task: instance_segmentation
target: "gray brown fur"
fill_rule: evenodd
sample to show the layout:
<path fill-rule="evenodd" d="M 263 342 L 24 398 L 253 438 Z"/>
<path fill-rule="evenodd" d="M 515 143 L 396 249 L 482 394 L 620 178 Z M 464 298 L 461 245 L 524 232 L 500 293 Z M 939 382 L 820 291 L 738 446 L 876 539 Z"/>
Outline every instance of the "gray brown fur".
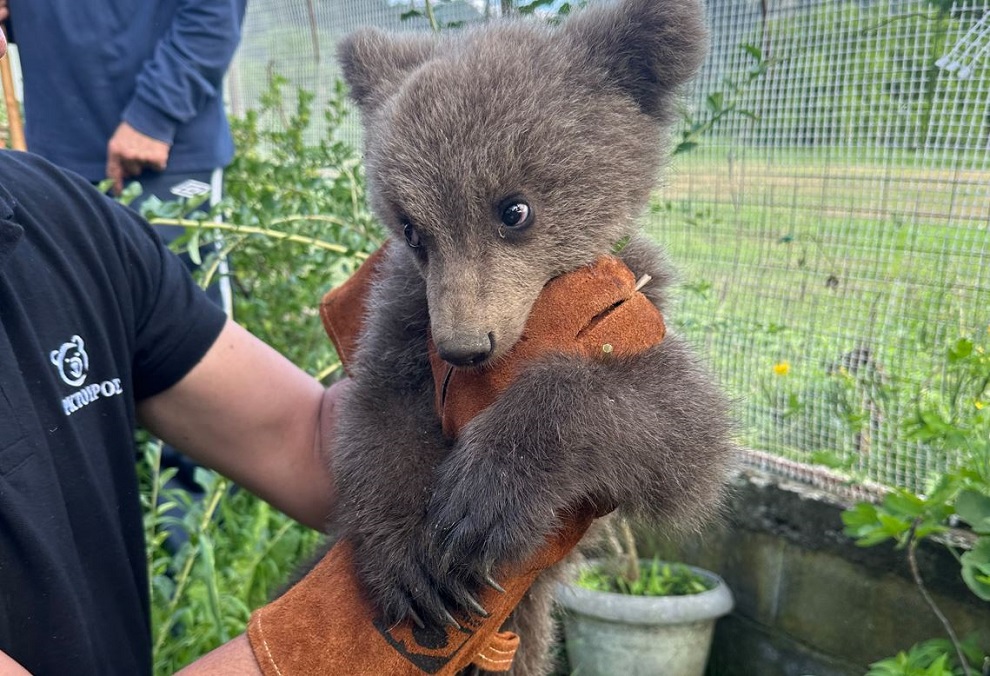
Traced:
<path fill-rule="evenodd" d="M 676 334 L 639 356 L 598 363 L 552 355 L 530 365 L 498 401 L 473 419 L 454 445 L 444 440 L 434 408 L 433 382 L 425 348 L 429 330 L 440 349 L 493 340 L 492 363 L 518 340 L 532 303 L 548 279 L 591 262 L 625 237 L 633 237 L 621 254 L 634 273 L 654 276 L 646 291 L 661 310 L 669 274 L 659 250 L 634 231 L 665 158 L 678 87 L 692 77 L 706 53 L 707 39 L 700 2 L 693 0 L 623 0 L 617 4 L 584 10 L 558 27 L 523 21 L 502 21 L 439 38 L 360 31 L 340 45 L 339 57 L 366 130 L 365 160 L 372 208 L 395 235 L 386 258 L 382 283 L 374 290 L 364 336 L 354 362 L 354 387 L 342 405 L 333 468 L 341 495 L 335 525 L 354 543 L 359 576 L 387 620 L 403 618 L 412 607 L 427 622 L 441 621 L 444 608 L 459 608 L 488 572 L 528 557 L 546 541 L 563 509 L 590 498 L 668 529 L 698 526 L 717 511 L 733 451 L 725 400 Z M 536 585 L 511 622 L 523 632 L 514 674 L 545 674 L 552 633 L 549 578 Z M 523 196 L 536 213 L 533 225 L 523 233 L 501 233 L 498 206 L 509 196 Z M 414 251 L 402 241 L 404 222 L 414 224 L 423 245 Z"/>

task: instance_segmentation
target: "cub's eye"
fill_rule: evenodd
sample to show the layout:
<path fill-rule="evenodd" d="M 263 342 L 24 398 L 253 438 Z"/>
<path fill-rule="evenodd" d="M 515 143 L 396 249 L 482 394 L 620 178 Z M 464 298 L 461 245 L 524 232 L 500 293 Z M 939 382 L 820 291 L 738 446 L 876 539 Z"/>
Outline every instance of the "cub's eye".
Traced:
<path fill-rule="evenodd" d="M 419 233 L 411 223 L 407 222 L 404 225 L 403 232 L 407 243 L 411 248 L 416 249 L 420 248 L 421 244 L 421 241 Z"/>
<path fill-rule="evenodd" d="M 525 201 L 519 200 L 512 200 L 503 206 L 501 212 L 500 217 L 501 221 L 504 226 L 518 230 L 528 227 L 532 221 L 532 209 Z"/>

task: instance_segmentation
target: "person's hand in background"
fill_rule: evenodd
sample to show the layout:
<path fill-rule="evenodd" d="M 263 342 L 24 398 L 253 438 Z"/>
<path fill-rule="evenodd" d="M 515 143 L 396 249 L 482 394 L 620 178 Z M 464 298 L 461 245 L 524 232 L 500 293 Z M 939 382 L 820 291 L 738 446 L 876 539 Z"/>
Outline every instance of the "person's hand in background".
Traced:
<path fill-rule="evenodd" d="M 166 168 L 170 151 L 170 144 L 143 134 L 126 122 L 122 122 L 118 127 L 108 143 L 106 175 L 114 181 L 114 191 L 119 194 L 122 190 L 125 179 L 139 175 L 146 167 L 160 172 Z M 6 4 L 6 0 L 0 0 L 0 3 Z"/>
<path fill-rule="evenodd" d="M 0 0 L 0 22 L 5 21 L 9 16 L 9 10 L 7 0 Z"/>

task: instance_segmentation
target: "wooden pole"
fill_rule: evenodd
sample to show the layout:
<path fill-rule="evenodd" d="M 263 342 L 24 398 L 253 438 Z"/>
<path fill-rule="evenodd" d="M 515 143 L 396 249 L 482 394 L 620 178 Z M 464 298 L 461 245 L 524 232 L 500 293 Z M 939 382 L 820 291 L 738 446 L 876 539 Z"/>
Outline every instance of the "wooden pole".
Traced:
<path fill-rule="evenodd" d="M 10 133 L 10 142 L 13 149 L 23 151 L 27 149 L 19 103 L 16 98 L 14 84 L 9 55 L 5 55 L 0 61 L 0 79 L 2 83 Z"/>

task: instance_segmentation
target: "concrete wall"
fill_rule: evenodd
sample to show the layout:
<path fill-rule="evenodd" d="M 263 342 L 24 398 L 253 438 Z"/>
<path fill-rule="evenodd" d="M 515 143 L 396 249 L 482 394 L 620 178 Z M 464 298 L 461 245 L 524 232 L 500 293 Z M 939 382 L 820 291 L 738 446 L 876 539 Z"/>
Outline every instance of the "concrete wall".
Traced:
<path fill-rule="evenodd" d="M 736 600 L 736 610 L 718 624 L 710 673 L 721 675 L 796 676 L 862 676 L 871 662 L 893 655 L 919 641 L 945 636 L 941 625 L 928 608 L 910 576 L 905 554 L 886 544 L 871 548 L 858 548 L 842 533 L 841 506 L 824 494 L 756 472 L 746 472 L 737 479 L 727 522 L 691 541 L 672 542 L 642 533 L 643 555 L 683 561 L 715 571 L 728 581 Z M 918 548 L 918 562 L 927 587 L 960 636 L 976 634 L 985 652 L 990 653 L 990 604 L 979 600 L 962 583 L 957 562 L 943 546 L 932 544 Z"/>

